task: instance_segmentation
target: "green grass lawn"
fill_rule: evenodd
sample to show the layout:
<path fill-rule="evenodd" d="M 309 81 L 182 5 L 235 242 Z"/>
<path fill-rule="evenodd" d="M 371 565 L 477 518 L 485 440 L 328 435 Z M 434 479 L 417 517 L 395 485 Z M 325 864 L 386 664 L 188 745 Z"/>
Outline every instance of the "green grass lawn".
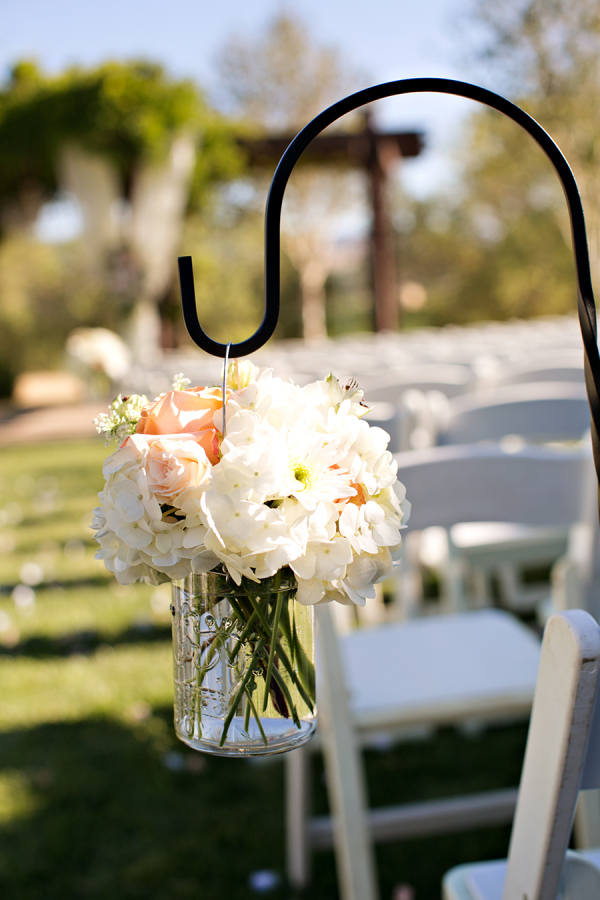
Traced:
<path fill-rule="evenodd" d="M 267 895 L 275 900 L 292 900 L 284 878 L 283 764 L 280 758 L 255 763 L 203 756 L 179 744 L 173 734 L 169 596 L 168 586 L 120 588 L 95 558 L 89 525 L 98 490 L 102 487 L 101 464 L 106 452 L 101 441 L 76 441 L 25 446 L 0 450 L 0 896 L 5 900 L 199 900 L 242 900 L 253 896 L 248 876 L 261 869 L 275 870 L 281 883 Z M 521 725 L 467 737 L 446 729 L 429 742 L 402 744 L 389 752 L 366 755 L 372 804 L 408 801 L 517 784 L 520 771 L 526 729 Z M 438 900 L 442 872 L 458 862 L 506 855 L 508 828 L 381 846 L 377 851 L 382 900 L 390 900 L 395 883 L 408 882 L 416 888 L 416 900 Z M 336 900 L 337 890 L 333 853 L 315 856 L 314 882 L 306 898 Z M 321 760 L 314 757 L 315 812 L 327 810 Z"/>

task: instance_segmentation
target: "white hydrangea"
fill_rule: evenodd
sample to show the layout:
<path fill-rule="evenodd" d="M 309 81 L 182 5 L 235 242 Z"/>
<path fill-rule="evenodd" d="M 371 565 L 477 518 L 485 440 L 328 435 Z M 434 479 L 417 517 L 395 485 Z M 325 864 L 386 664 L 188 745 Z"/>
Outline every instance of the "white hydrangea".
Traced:
<path fill-rule="evenodd" d="M 222 409 L 214 411 L 214 436 L 210 446 L 220 448 L 212 466 L 200 441 L 206 446 L 206 433 L 134 434 L 104 464 L 105 485 L 94 523 L 100 548 L 98 555 L 123 585 L 142 578 L 156 582 L 208 571 L 221 562 L 238 584 L 243 576 L 257 582 L 289 565 L 297 576 L 299 601 L 308 604 L 333 601 L 363 605 L 374 596 L 374 584 L 388 576 L 399 550 L 400 530 L 410 508 L 396 479 L 396 464 L 387 449 L 389 435 L 363 421 L 362 392 L 353 385 L 344 387 L 332 376 L 303 388 L 274 376 L 272 371 L 243 363 L 227 370 L 229 387 L 226 406 L 226 438 L 222 437 Z M 190 392 L 190 403 L 201 394 L 198 387 Z"/>

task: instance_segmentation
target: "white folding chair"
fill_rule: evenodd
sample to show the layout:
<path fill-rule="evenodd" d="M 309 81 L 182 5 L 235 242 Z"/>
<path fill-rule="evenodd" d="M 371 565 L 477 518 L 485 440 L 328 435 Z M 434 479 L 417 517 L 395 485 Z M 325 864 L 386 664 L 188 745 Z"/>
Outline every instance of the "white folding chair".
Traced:
<path fill-rule="evenodd" d="M 463 394 L 472 388 L 475 380 L 471 370 L 466 366 L 430 363 L 426 365 L 407 366 L 396 369 L 386 374 L 385 378 L 364 379 L 365 402 L 388 402 L 398 405 L 405 390 L 413 388 L 424 391 L 437 390 L 449 397 L 453 397 Z"/>
<path fill-rule="evenodd" d="M 496 522 L 456 524 L 445 536 L 433 536 L 435 543 L 428 545 L 424 535 L 423 560 L 450 577 L 461 569 L 469 574 L 471 605 L 488 606 L 493 604 L 493 579 L 497 585 L 501 604 L 513 610 L 531 611 L 548 596 L 548 584 L 543 575 L 529 584 L 524 582 L 522 574 L 524 570 L 547 569 L 566 551 L 568 532 L 563 528 L 537 529 Z M 515 436 L 530 443 L 537 443 L 581 440 L 590 425 L 589 408 L 584 385 L 568 383 L 535 383 L 504 387 L 454 399 L 448 403 L 445 424 L 438 434 L 438 442 L 445 445 L 506 439 Z M 465 580 L 447 588 L 451 596 L 467 588 Z"/>
<path fill-rule="evenodd" d="M 554 365 L 546 367 L 525 364 L 507 368 L 496 380 L 496 385 L 521 384 L 532 382 L 555 382 L 559 381 L 584 384 L 584 374 L 582 362 L 572 365 Z"/>
<path fill-rule="evenodd" d="M 580 345 L 571 349 L 563 347 L 552 350 L 532 351 L 529 340 L 522 351 L 516 355 L 513 353 L 507 358 L 500 360 L 485 373 L 480 373 L 479 387 L 499 387 L 503 385 L 521 385 L 534 382 L 559 382 L 584 383 L 583 354 Z"/>
<path fill-rule="evenodd" d="M 419 834 L 439 833 L 456 828 L 511 821 L 517 791 L 510 790 L 366 812 L 358 746 L 381 734 L 469 721 L 487 722 L 526 716 L 530 711 L 539 659 L 538 639 L 510 614 L 499 610 L 481 610 L 395 622 L 357 630 L 338 638 L 329 606 L 319 607 L 319 691 L 320 724 L 333 820 L 309 818 L 309 787 L 307 755 L 309 746 L 287 755 L 287 837 L 289 878 L 296 887 L 308 884 L 311 850 L 335 845 L 344 900 L 374 898 L 370 842 L 366 836 L 387 840 Z M 489 518 L 491 508 L 497 518 L 533 524 L 571 524 L 579 520 L 589 463 L 587 452 L 526 448 L 511 455 L 497 446 L 476 445 L 398 454 L 399 475 L 413 504 L 411 519 L 416 530 L 435 524 L 449 527 L 457 521 Z"/>
<path fill-rule="evenodd" d="M 584 384 L 564 382 L 542 382 L 506 386 L 490 390 L 480 391 L 451 399 L 448 404 L 445 422 L 440 429 L 437 442 L 441 445 L 470 443 L 481 441 L 497 441 L 507 436 L 516 435 L 524 437 L 531 443 L 577 440 L 590 428 L 590 413 Z"/>
<path fill-rule="evenodd" d="M 567 552 L 555 565 L 552 572 L 552 597 L 546 614 L 583 608 L 600 623 L 600 529 L 598 513 L 598 497 L 594 473 L 590 473 L 590 484 L 584 521 L 571 530 Z M 600 790 L 586 790 L 581 793 L 578 801 L 574 826 L 574 845 L 578 848 L 600 847 Z"/>
<path fill-rule="evenodd" d="M 420 552 L 425 562 L 437 569 L 440 576 L 443 610 L 492 606 L 488 574 L 495 571 L 507 584 L 507 591 L 512 584 L 525 605 L 527 590 L 517 582 L 516 566 L 534 563 L 551 564 L 566 551 L 570 526 L 582 519 L 582 502 L 587 489 L 583 483 L 575 505 L 570 505 L 568 515 L 550 511 L 552 487 L 547 484 L 547 496 L 536 490 L 536 478 L 543 478 L 542 468 L 561 458 L 559 450 L 531 446 L 512 449 L 511 445 L 483 444 L 435 448 L 414 456 L 408 453 L 395 455 L 400 467 L 407 468 L 407 490 L 412 491 L 414 513 L 409 521 L 409 532 L 426 530 L 424 537 L 431 537 L 431 526 L 436 526 L 442 547 L 426 558 L 427 545 L 415 549 L 414 540 L 422 540 L 416 535 L 405 542 L 407 564 L 400 573 L 405 605 L 411 610 L 419 605 L 419 583 L 414 571 L 415 558 Z M 588 479 L 592 471 L 590 447 L 586 444 L 577 450 L 564 449 L 564 460 L 588 459 Z M 448 497 L 449 514 L 437 509 L 433 517 L 432 497 L 434 490 Z M 512 482 L 505 482 L 506 474 L 487 479 L 487 465 L 509 466 Z M 437 480 L 437 473 L 445 470 L 429 466 L 434 459 L 447 466 L 449 482 L 444 490 L 444 483 Z M 467 573 L 472 575 L 471 599 L 466 596 Z M 475 501 L 477 515 L 470 518 L 466 507 Z M 509 506 L 514 510 L 514 518 L 510 519 Z M 547 584 L 541 597 L 550 592 Z M 558 478 L 568 477 L 566 469 Z M 541 504 L 536 514 L 535 504 Z"/>
<path fill-rule="evenodd" d="M 443 900 L 557 900 L 597 900 L 600 896 L 600 849 L 579 854 L 567 851 L 579 789 L 600 788 L 600 703 L 595 703 L 598 693 L 600 658 L 600 627 L 588 613 L 578 610 L 553 615 L 546 625 L 522 774 L 507 860 L 458 866 L 446 874 L 443 883 Z"/>

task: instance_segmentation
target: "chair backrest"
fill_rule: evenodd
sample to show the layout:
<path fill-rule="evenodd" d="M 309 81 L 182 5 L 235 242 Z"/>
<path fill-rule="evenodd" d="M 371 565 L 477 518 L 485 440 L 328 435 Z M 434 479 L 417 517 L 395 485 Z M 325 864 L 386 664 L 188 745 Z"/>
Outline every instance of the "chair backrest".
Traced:
<path fill-rule="evenodd" d="M 438 444 L 458 444 L 486 440 L 498 440 L 507 435 L 519 435 L 532 442 L 538 442 L 579 439 L 590 427 L 590 412 L 584 384 L 544 382 L 505 387 L 451 399 L 448 404 L 445 424 L 438 436 Z"/>
<path fill-rule="evenodd" d="M 436 525 L 448 528 L 460 522 L 494 521 L 543 526 L 569 526 L 581 521 L 590 484 L 591 454 L 587 443 L 582 449 L 568 450 L 534 446 L 526 446 L 512 453 L 495 444 L 475 444 L 432 448 L 395 454 L 394 458 L 398 463 L 398 479 L 406 487 L 406 497 L 413 504 L 407 528 L 416 531 Z"/>
<path fill-rule="evenodd" d="M 556 900 L 580 785 L 600 788 L 600 769 L 596 752 L 600 744 L 600 710 L 595 712 L 600 662 L 600 627 L 589 614 L 579 609 L 554 615 L 548 620 L 543 639 L 539 673 L 534 699 L 519 793 L 511 837 L 503 900 Z"/>
<path fill-rule="evenodd" d="M 468 367 L 464 366 L 445 364 L 431 364 L 427 365 L 405 367 L 389 373 L 385 378 L 378 379 L 364 380 L 365 402 L 387 402 L 399 404 L 404 391 L 413 388 L 425 391 L 430 390 L 437 390 L 449 397 L 457 396 L 465 393 L 472 387 L 474 379 L 472 372 Z"/>
<path fill-rule="evenodd" d="M 584 384 L 584 373 L 582 361 L 572 364 L 566 363 L 562 365 L 556 363 L 550 367 L 542 364 L 527 364 L 511 367 L 507 367 L 495 377 L 494 384 L 500 385 L 519 384 L 548 381 L 553 382 L 563 381 Z"/>

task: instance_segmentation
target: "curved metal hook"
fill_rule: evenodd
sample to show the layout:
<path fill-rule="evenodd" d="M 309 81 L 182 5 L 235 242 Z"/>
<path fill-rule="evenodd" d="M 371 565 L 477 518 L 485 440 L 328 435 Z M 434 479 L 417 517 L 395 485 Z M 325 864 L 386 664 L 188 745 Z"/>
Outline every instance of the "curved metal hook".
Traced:
<path fill-rule="evenodd" d="M 563 154 L 545 130 L 530 116 L 519 107 L 494 92 L 465 82 L 439 78 L 416 78 L 388 82 L 359 91 L 334 104 L 314 118 L 295 138 L 282 156 L 272 181 L 266 206 L 265 223 L 265 311 L 261 325 L 252 337 L 245 341 L 231 346 L 230 356 L 235 358 L 258 349 L 271 337 L 277 323 L 280 300 L 280 220 L 284 192 L 294 166 L 310 142 L 327 127 L 342 116 L 376 100 L 391 96 L 421 92 L 442 93 L 469 98 L 495 109 L 509 117 L 527 131 L 549 158 L 561 182 L 569 210 L 578 286 L 578 311 L 584 346 L 586 387 L 591 411 L 594 458 L 597 473 L 600 479 L 600 361 L 597 343 L 596 312 L 592 287 L 584 214 L 575 178 Z M 182 257 L 179 261 L 184 319 L 191 337 L 201 348 L 214 355 L 224 357 L 227 345 L 215 342 L 206 335 L 199 324 L 196 312 L 191 257 Z"/>
<path fill-rule="evenodd" d="M 263 320 L 256 332 L 248 339 L 242 342 L 223 344 L 213 340 L 205 333 L 200 325 L 197 314 L 192 261 L 191 255 L 178 258 L 180 284 L 183 316 L 187 331 L 198 347 L 214 356 L 225 358 L 229 347 L 228 357 L 235 358 L 248 355 L 261 347 L 272 335 L 277 324 L 279 313 L 279 293 L 276 302 L 266 302 Z"/>

